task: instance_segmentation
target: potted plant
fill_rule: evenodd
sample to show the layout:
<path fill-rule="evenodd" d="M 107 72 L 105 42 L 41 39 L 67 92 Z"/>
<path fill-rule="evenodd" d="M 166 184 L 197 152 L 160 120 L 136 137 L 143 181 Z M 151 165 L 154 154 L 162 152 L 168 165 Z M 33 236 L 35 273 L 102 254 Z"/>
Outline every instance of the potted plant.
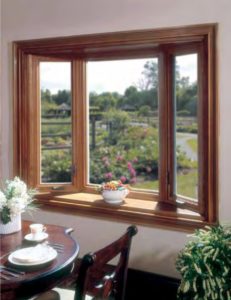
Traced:
<path fill-rule="evenodd" d="M 106 202 L 112 204 L 118 204 L 123 202 L 125 197 L 127 196 L 129 191 L 128 190 L 126 185 L 122 184 L 122 182 L 120 181 L 108 181 L 110 182 L 103 183 L 99 189 L 105 201 Z"/>
<path fill-rule="evenodd" d="M 33 196 L 35 195 L 35 190 L 27 188 L 26 184 L 17 177 L 12 180 L 7 180 L 4 188 L 0 192 L 0 234 L 6 234 L 16 232 L 21 230 L 21 213 L 27 209 L 32 207 Z"/>
<path fill-rule="evenodd" d="M 219 225 L 212 227 L 206 226 L 205 229 L 196 230 L 192 240 L 188 242 L 184 248 L 177 257 L 176 266 L 182 277 L 178 292 L 178 299 L 199 300 L 231 300 L 231 228 L 229 227 Z"/>

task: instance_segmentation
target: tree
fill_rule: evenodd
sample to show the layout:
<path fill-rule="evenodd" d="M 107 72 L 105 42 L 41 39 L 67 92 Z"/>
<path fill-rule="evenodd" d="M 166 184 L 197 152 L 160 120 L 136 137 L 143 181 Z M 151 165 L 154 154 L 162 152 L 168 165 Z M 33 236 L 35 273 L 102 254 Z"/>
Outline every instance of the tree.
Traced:
<path fill-rule="evenodd" d="M 92 93 L 91 91 L 90 96 L 90 105 L 93 106 L 99 107 L 99 110 L 103 112 L 103 111 L 107 111 L 111 109 L 116 107 L 117 105 L 119 95 L 118 93 L 104 92 L 98 95 L 96 94 L 98 93 Z"/>
<path fill-rule="evenodd" d="M 176 87 L 176 95 L 177 111 L 188 111 L 190 116 L 196 116 L 197 112 L 197 101 L 198 103 L 197 97 L 198 99 L 197 90 L 197 84 L 196 82 L 191 84 L 190 85 L 189 80 L 184 77 L 182 77 L 178 82 L 177 86 Z"/>
<path fill-rule="evenodd" d="M 150 108 L 150 106 L 146 105 L 144 105 L 140 107 L 138 114 L 140 116 L 145 116 L 145 117 L 149 116 Z"/>
<path fill-rule="evenodd" d="M 43 90 L 42 88 L 41 93 L 41 98 L 42 102 L 44 101 L 48 102 L 52 102 L 52 98 L 51 93 L 49 89 Z"/>
<path fill-rule="evenodd" d="M 66 90 L 59 90 L 57 94 L 52 95 L 52 100 L 58 105 L 63 104 L 61 103 L 65 103 L 69 105 L 70 107 L 71 105 L 71 95 L 70 91 Z"/>
<path fill-rule="evenodd" d="M 158 88 L 158 65 L 155 61 L 151 60 L 145 63 L 143 72 L 142 73 L 143 76 L 140 79 L 138 83 L 138 86 L 140 90 L 149 90 L 153 88 L 156 89 Z"/>
<path fill-rule="evenodd" d="M 121 108 L 130 111 L 128 110 L 132 111 L 138 109 L 139 107 L 140 102 L 139 93 L 136 87 L 135 86 L 131 86 L 126 89 L 124 94 L 123 101 L 121 104 Z"/>
<path fill-rule="evenodd" d="M 124 133 L 128 126 L 130 122 L 131 121 L 128 113 L 124 111 L 120 111 L 112 109 L 111 110 L 107 112 L 104 116 L 104 121 L 105 121 L 107 125 L 108 131 L 107 143 L 110 145 L 116 145 L 118 141 Z"/>
<path fill-rule="evenodd" d="M 49 112 L 56 109 L 56 104 L 53 102 L 52 97 L 50 90 L 46 89 L 47 90 L 41 90 L 41 105 L 42 115 L 43 117 L 48 114 L 49 114 Z"/>

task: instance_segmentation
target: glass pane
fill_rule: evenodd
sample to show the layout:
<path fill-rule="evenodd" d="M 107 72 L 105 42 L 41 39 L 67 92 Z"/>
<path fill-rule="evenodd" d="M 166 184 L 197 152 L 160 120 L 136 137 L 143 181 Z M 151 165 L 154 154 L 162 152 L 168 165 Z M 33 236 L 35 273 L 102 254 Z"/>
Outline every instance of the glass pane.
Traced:
<path fill-rule="evenodd" d="M 175 130 L 176 152 L 176 194 L 192 198 L 197 199 L 198 189 L 198 120 L 197 116 L 198 104 L 198 90 L 197 67 L 197 54 L 177 56 L 175 59 L 175 82 L 176 122 Z"/>
<path fill-rule="evenodd" d="M 148 59 L 137 59 L 108 61 L 88 62 L 87 67 L 88 92 L 89 102 L 89 182 L 93 184 L 99 184 L 106 181 L 115 180 L 121 180 L 123 183 L 128 184 L 135 188 L 150 190 L 158 190 L 158 159 L 159 155 L 158 122 L 158 61 L 155 57 Z"/>
<path fill-rule="evenodd" d="M 72 181 L 71 173 L 72 161 L 72 137 L 71 114 L 71 64 L 68 62 L 40 62 L 40 80 L 41 102 L 41 183 L 68 183 Z"/>

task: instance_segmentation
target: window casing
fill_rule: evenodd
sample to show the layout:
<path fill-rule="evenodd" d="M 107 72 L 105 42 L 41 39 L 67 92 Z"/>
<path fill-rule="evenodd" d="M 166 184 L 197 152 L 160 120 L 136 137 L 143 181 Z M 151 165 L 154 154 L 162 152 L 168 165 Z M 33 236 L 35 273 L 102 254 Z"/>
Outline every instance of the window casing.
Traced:
<path fill-rule="evenodd" d="M 158 57 L 158 65 L 159 135 L 159 191 L 131 190 L 129 198 L 154 202 L 159 204 L 154 211 L 159 211 L 161 216 L 168 216 L 168 210 L 175 211 L 171 218 L 178 220 L 178 209 L 187 210 L 186 215 L 190 215 L 190 211 L 194 212 L 184 223 L 189 223 L 190 218 L 198 220 L 198 224 L 215 222 L 217 217 L 217 184 L 216 180 L 217 164 L 216 92 L 215 87 L 215 25 L 200 25 L 196 26 L 168 29 L 138 31 L 59 38 L 14 42 L 14 57 L 15 61 L 14 80 L 14 173 L 22 177 L 30 185 L 38 188 L 40 193 L 39 198 L 52 199 L 63 194 L 67 200 L 69 193 L 95 193 L 95 186 L 88 184 L 88 127 L 87 121 L 88 113 L 86 83 L 86 62 L 91 61 L 103 61 L 125 59 Z M 41 183 L 40 177 L 41 155 L 40 151 L 41 139 L 41 124 L 40 81 L 39 64 L 46 61 L 61 62 L 70 62 L 71 66 L 72 130 L 72 182 L 68 184 Z M 198 135 L 198 199 L 194 200 L 187 197 L 177 196 L 175 190 L 176 183 L 175 130 L 176 119 L 175 110 L 175 89 L 174 84 L 175 60 L 178 55 L 197 54 L 197 85 L 198 101 L 197 105 Z M 142 215 L 142 209 L 137 209 L 136 213 Z M 153 222 L 158 219 L 158 216 L 153 216 Z M 173 223 L 166 219 L 166 224 Z M 164 219 L 159 223 L 164 224 Z M 152 222 L 152 217 L 148 223 Z"/>

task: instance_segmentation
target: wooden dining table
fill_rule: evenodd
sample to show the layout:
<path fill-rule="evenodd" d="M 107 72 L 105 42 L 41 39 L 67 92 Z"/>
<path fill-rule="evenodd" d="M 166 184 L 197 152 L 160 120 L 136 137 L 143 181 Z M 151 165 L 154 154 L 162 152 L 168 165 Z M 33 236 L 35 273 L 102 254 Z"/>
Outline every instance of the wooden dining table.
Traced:
<path fill-rule="evenodd" d="M 51 289 L 63 281 L 71 272 L 73 268 L 76 257 L 77 258 L 79 250 L 79 246 L 76 240 L 71 235 L 72 229 L 60 226 L 45 224 L 46 228 L 46 232 L 48 235 L 46 242 L 51 247 L 57 251 L 57 257 L 50 262 L 34 266 L 25 265 L 25 266 L 12 265 L 9 261 L 9 255 L 17 249 L 28 247 L 34 247 L 36 243 L 25 240 L 24 236 L 30 232 L 29 226 L 32 222 L 23 221 L 21 231 L 12 234 L 0 235 L 1 239 L 0 264 L 0 300 L 15 300 L 26 299 Z"/>

